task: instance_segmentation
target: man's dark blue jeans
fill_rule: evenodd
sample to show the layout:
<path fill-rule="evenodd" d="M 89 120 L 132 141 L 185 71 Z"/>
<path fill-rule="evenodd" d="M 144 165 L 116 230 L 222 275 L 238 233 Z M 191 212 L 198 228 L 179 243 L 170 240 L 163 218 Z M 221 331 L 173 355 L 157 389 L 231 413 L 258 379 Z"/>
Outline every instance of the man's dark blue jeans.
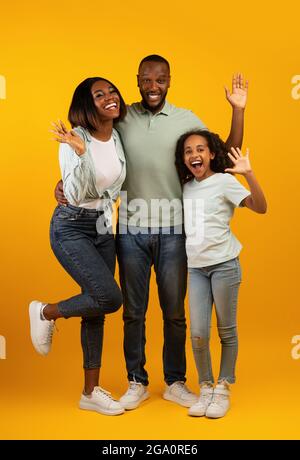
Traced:
<path fill-rule="evenodd" d="M 145 317 L 148 304 L 151 268 L 153 264 L 156 274 L 156 279 L 161 309 L 163 315 L 164 329 L 163 364 L 165 381 L 169 386 L 176 381 L 185 382 L 186 362 L 185 350 L 186 330 L 186 324 L 184 307 L 187 279 L 187 264 L 185 246 L 185 236 L 181 228 L 176 227 L 143 229 L 137 234 L 138 227 L 126 227 L 119 225 L 116 237 L 117 251 L 120 273 L 120 279 L 123 295 L 124 315 L 124 350 L 128 376 L 128 380 L 148 385 L 148 375 L 144 367 L 146 362 L 145 351 Z"/>

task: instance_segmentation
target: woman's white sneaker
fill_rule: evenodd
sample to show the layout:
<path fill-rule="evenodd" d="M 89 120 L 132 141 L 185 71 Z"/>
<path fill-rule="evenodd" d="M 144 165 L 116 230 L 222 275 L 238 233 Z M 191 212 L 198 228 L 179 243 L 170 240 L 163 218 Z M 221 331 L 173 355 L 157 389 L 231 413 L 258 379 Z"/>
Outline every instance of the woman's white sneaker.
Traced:
<path fill-rule="evenodd" d="M 213 394 L 213 387 L 209 385 L 204 385 L 202 386 L 201 387 L 201 391 L 200 396 L 197 402 L 192 406 L 190 408 L 188 412 L 188 415 L 193 416 L 200 417 L 205 415 L 208 407 L 212 400 Z"/>
<path fill-rule="evenodd" d="M 89 395 L 82 394 L 79 404 L 80 409 L 87 410 L 91 410 L 106 415 L 119 415 L 125 413 L 124 409 L 119 402 L 115 400 L 111 397 L 111 393 L 108 392 L 100 387 L 96 386 L 91 394 Z"/>
<path fill-rule="evenodd" d="M 149 398 L 149 393 L 146 386 L 139 382 L 130 381 L 129 383 L 129 387 L 125 394 L 121 397 L 119 401 L 123 408 L 127 410 L 131 410 L 137 408 L 141 402 Z"/>
<path fill-rule="evenodd" d="M 209 418 L 219 418 L 225 416 L 230 407 L 230 398 L 229 400 L 230 393 L 228 385 L 217 384 L 214 390 L 213 395 L 212 401 L 208 407 L 205 415 Z"/>
<path fill-rule="evenodd" d="M 30 330 L 32 343 L 37 352 L 45 356 L 48 354 L 51 348 L 53 331 L 55 323 L 54 319 L 50 321 L 42 318 L 42 309 L 46 304 L 39 301 L 32 301 L 29 306 Z"/>

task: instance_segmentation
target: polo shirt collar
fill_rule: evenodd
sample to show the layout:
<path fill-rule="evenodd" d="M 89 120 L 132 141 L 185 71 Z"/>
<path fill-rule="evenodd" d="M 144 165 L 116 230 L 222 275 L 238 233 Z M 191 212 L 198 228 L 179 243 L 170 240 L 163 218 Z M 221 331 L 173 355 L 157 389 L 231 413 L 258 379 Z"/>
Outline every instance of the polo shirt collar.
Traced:
<path fill-rule="evenodd" d="M 170 105 L 166 99 L 163 107 L 160 112 L 159 112 L 154 115 L 163 114 L 168 116 L 170 114 L 171 110 L 171 103 Z M 139 113 L 147 113 L 151 112 L 145 108 L 144 107 L 140 101 L 137 105 L 137 109 Z"/>

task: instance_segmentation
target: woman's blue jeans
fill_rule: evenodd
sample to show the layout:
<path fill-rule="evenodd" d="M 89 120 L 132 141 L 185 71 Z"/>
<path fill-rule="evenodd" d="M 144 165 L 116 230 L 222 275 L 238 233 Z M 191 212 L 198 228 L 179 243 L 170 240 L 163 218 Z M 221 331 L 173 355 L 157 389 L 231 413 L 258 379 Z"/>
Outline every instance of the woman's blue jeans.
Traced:
<path fill-rule="evenodd" d="M 81 326 L 81 340 L 84 362 L 84 368 L 88 369 L 99 368 L 101 364 L 104 322 L 105 314 L 112 313 L 118 310 L 122 304 L 122 294 L 114 278 L 116 257 L 115 242 L 111 229 L 107 229 L 107 234 L 97 234 L 96 223 L 102 212 L 68 205 L 67 207 L 59 206 L 55 209 L 51 222 L 50 231 L 51 246 L 55 255 L 60 263 L 73 279 L 80 285 L 82 293 L 58 303 L 58 309 L 64 318 L 75 317 L 82 317 Z"/>
<path fill-rule="evenodd" d="M 213 304 L 215 305 L 218 331 L 222 347 L 221 362 L 218 382 L 225 380 L 229 383 L 235 383 L 235 370 L 238 348 L 236 317 L 238 292 L 241 280 L 241 271 L 238 257 L 226 262 L 202 268 L 189 268 L 189 296 L 191 339 L 195 362 L 198 372 L 200 384 L 205 382 L 213 383 L 214 379 L 212 371 L 211 358 L 209 345 L 211 324 L 212 308 Z"/>

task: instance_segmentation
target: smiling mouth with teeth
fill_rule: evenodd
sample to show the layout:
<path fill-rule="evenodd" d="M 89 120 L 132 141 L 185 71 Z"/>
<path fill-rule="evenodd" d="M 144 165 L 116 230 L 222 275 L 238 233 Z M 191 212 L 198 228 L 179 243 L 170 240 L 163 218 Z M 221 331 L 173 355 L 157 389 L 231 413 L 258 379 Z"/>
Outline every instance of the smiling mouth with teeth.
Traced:
<path fill-rule="evenodd" d="M 196 169 L 200 169 L 203 164 L 203 162 L 199 160 L 195 161 L 194 161 L 190 163 L 193 168 Z"/>
<path fill-rule="evenodd" d="M 117 104 L 115 103 L 111 103 L 104 107 L 106 111 L 107 110 L 117 109 L 115 108 L 117 108 Z"/>
<path fill-rule="evenodd" d="M 160 98 L 160 94 L 147 94 L 148 98 L 151 99 L 156 99 Z"/>

